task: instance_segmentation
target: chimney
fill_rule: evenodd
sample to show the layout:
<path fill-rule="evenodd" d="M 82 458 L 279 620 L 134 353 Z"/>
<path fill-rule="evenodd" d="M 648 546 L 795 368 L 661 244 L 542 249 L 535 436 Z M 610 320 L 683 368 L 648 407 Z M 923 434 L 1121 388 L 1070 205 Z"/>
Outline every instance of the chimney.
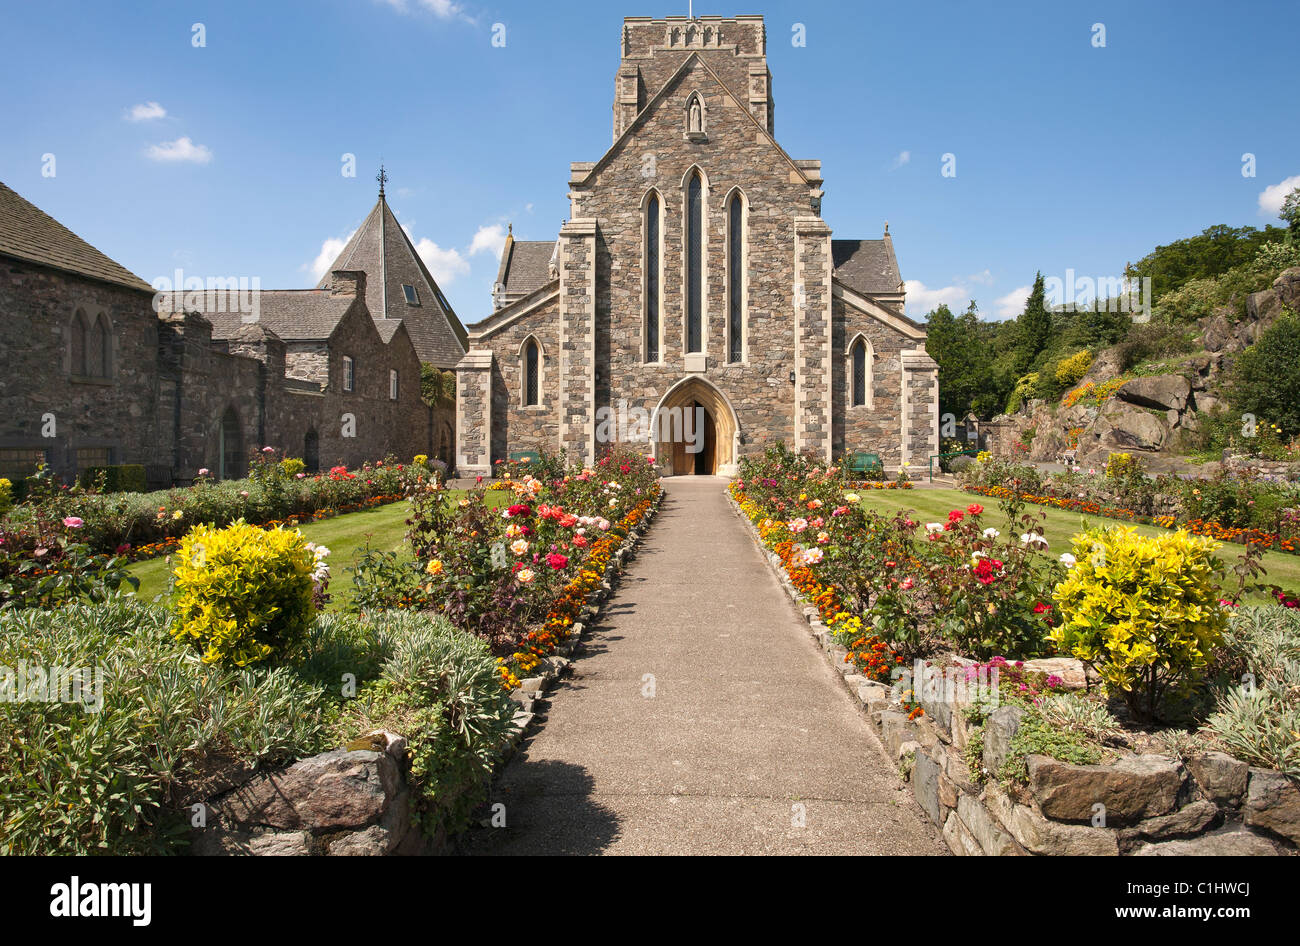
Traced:
<path fill-rule="evenodd" d="M 366 288 L 366 273 L 361 270 L 334 270 L 331 274 L 331 285 L 330 292 L 331 296 L 364 297 Z"/>

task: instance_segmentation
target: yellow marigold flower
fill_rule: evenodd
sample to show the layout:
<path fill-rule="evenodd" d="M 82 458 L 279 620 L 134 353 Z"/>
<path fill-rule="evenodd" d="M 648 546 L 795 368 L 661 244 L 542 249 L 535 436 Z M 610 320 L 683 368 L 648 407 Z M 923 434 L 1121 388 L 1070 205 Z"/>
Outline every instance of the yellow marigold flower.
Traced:
<path fill-rule="evenodd" d="M 443 563 L 438 559 L 431 559 L 426 567 L 426 572 L 432 576 L 439 576 L 443 571 Z"/>

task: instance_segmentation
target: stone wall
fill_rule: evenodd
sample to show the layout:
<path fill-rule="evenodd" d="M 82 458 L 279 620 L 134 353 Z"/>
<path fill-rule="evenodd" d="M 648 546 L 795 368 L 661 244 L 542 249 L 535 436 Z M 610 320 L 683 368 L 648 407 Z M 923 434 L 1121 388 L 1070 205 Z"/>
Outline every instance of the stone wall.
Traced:
<path fill-rule="evenodd" d="M 552 301 L 543 304 L 526 319 L 512 323 L 493 336 L 491 344 L 495 355 L 492 372 L 493 407 L 492 452 L 494 459 L 507 458 L 511 451 L 533 450 L 555 453 L 559 439 L 561 375 L 559 309 L 558 302 Z M 535 338 L 541 347 L 539 390 L 539 405 L 524 406 L 523 347 L 530 337 Z"/>
<path fill-rule="evenodd" d="M 832 338 L 832 401 L 835 406 L 832 445 L 833 455 L 838 457 L 848 452 L 865 451 L 879 454 L 887 468 L 893 469 L 901 465 L 901 445 L 899 435 L 901 427 L 901 352 L 912 343 L 898 332 L 839 298 L 834 299 L 834 330 Z M 851 405 L 849 345 L 860 334 L 869 342 L 871 352 L 869 404 L 855 407 Z"/>
<path fill-rule="evenodd" d="M 5 257 L 0 262 L 0 352 L 4 353 L 4 371 L 0 372 L 0 449 L 29 448 L 45 450 L 51 467 L 66 478 L 76 473 L 78 448 L 108 448 L 112 463 L 144 464 L 157 477 L 157 467 L 167 465 L 169 429 L 160 430 L 153 410 L 159 387 L 155 369 L 159 342 L 158 325 L 149 293 L 86 278 Z M 112 325 L 111 369 L 109 378 L 87 378 L 73 373 L 71 361 L 71 325 L 78 309 L 92 321 L 102 312 Z"/>
<path fill-rule="evenodd" d="M 471 348 L 456 368 L 457 381 L 456 468 L 461 475 L 490 475 L 492 471 L 491 434 L 493 421 L 492 410 L 491 382 L 494 358 L 492 350 Z"/>

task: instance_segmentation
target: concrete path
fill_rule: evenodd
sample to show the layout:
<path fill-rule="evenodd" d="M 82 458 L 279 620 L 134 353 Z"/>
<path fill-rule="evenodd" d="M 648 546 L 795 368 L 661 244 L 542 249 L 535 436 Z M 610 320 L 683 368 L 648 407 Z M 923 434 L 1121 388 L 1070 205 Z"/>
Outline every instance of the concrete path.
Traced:
<path fill-rule="evenodd" d="M 723 495 L 725 480 L 711 476 L 667 479 L 664 505 L 573 666 L 573 674 L 552 692 L 545 722 L 501 773 L 491 800 L 505 804 L 506 828 L 475 828 L 466 833 L 460 849 L 472 854 L 943 854 L 948 850 L 881 753 L 871 727 L 809 635 L 806 623 L 785 595 Z"/>

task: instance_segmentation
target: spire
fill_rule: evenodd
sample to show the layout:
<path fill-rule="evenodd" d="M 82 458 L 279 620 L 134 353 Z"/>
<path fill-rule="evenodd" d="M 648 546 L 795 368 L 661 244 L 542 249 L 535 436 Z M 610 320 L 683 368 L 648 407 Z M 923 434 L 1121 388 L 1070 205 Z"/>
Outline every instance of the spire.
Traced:
<path fill-rule="evenodd" d="M 385 185 L 388 179 L 388 175 L 387 175 L 383 164 L 381 162 L 381 166 L 376 178 L 380 185 L 379 192 L 379 197 L 384 199 L 385 193 Z"/>

